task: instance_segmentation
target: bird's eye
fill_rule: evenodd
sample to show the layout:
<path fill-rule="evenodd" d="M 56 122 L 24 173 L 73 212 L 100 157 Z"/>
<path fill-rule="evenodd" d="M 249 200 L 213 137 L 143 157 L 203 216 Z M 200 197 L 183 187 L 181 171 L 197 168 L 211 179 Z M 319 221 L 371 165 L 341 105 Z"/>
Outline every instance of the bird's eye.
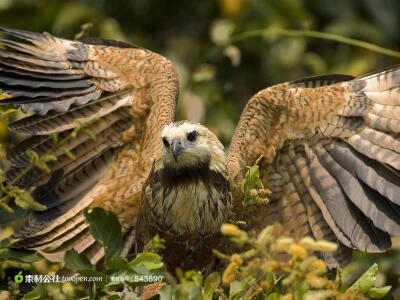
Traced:
<path fill-rule="evenodd" d="M 193 131 L 187 134 L 187 140 L 192 142 L 196 140 L 197 136 L 198 135 L 196 131 Z"/>
<path fill-rule="evenodd" d="M 165 137 L 163 138 L 162 139 L 163 143 L 165 147 L 169 147 L 169 143 L 167 139 Z"/>

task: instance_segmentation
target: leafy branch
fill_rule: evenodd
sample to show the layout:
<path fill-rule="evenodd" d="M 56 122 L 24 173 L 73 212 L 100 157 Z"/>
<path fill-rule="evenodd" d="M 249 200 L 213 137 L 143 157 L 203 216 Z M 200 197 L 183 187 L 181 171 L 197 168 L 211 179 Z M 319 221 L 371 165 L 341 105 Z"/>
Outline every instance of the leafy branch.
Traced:
<path fill-rule="evenodd" d="M 84 124 L 79 122 L 78 122 L 76 127 L 64 138 L 58 141 L 58 136 L 54 134 L 50 136 L 53 141 L 52 147 L 44 153 L 40 155 L 33 150 L 29 150 L 25 153 L 30 163 L 27 167 L 22 170 L 17 176 L 10 181 L 6 182 L 3 170 L 0 169 L 0 207 L 11 214 L 15 211 L 8 205 L 11 199 L 15 199 L 15 204 L 25 209 L 32 208 L 39 210 L 46 210 L 45 206 L 37 202 L 32 198 L 31 194 L 36 187 L 32 187 L 28 189 L 22 189 L 15 185 L 21 180 L 21 179 L 35 168 L 37 168 L 50 174 L 51 170 L 48 164 L 57 160 L 57 157 L 53 154 L 60 149 L 73 161 L 75 157 L 65 146 L 70 140 L 76 138 L 80 131 L 84 131 L 93 141 L 96 137 L 86 128 L 91 124 L 97 120 L 93 120 Z"/>
<path fill-rule="evenodd" d="M 251 30 L 241 33 L 234 35 L 228 40 L 227 44 L 231 44 L 236 43 L 245 39 L 260 36 L 276 36 L 299 37 L 304 37 L 321 39 L 334 41 L 358 47 L 370 50 L 375 52 L 394 57 L 400 58 L 400 52 L 390 49 L 385 48 L 372 43 L 335 34 L 322 32 L 321 31 L 305 30 L 286 29 L 278 28 L 266 28 L 262 29 Z"/>
<path fill-rule="evenodd" d="M 197 61 L 199 66 L 196 70 L 195 75 L 201 67 L 204 67 L 204 63 L 210 60 L 222 52 L 226 56 L 230 58 L 233 65 L 238 65 L 240 58 L 240 50 L 234 44 L 247 39 L 257 37 L 267 37 L 271 38 L 279 36 L 292 37 L 314 38 L 333 41 L 365 49 L 389 56 L 400 58 L 400 51 L 398 51 L 382 47 L 378 45 L 368 42 L 335 34 L 318 31 L 302 29 L 267 28 L 263 28 L 245 31 L 237 34 L 233 34 L 234 28 L 230 23 L 222 25 L 228 28 L 221 30 L 225 32 L 222 38 L 212 38 L 216 46 L 212 47 L 206 54 Z"/>
<path fill-rule="evenodd" d="M 96 241 L 104 247 L 106 259 L 103 266 L 96 266 L 91 263 L 89 258 L 73 249 L 67 251 L 64 258 L 65 266 L 74 272 L 76 276 L 95 277 L 99 280 L 89 283 L 89 289 L 81 289 L 79 285 L 65 289 L 66 283 L 48 284 L 38 283 L 23 299 L 106 299 L 111 300 L 138 299 L 143 286 L 145 291 L 151 291 L 150 296 L 159 295 L 159 299 L 170 300 L 202 299 L 247 300 L 253 299 L 282 300 L 305 299 L 346 299 L 365 300 L 365 294 L 374 298 L 380 298 L 386 295 L 391 287 L 374 287 L 378 268 L 375 263 L 349 288 L 340 287 L 326 276 L 327 267 L 324 261 L 317 257 L 319 252 L 331 252 L 337 250 L 337 245 L 327 241 L 316 241 L 308 236 L 297 242 L 293 238 L 284 236 L 281 225 L 268 226 L 256 236 L 252 236 L 231 224 L 224 224 L 220 231 L 231 239 L 236 253 L 226 255 L 214 249 L 214 254 L 225 263 L 224 268 L 205 277 L 200 271 L 176 271 L 176 278 L 167 273 L 160 256 L 154 251 L 163 246 L 161 241 L 157 236 L 153 241 L 152 250 L 144 253 L 131 254 L 126 257 L 119 256 L 122 241 L 121 226 L 117 218 L 113 213 L 96 207 L 85 211 L 85 218 Z M 10 250 L 0 258 L 5 267 L 11 267 L 33 271 L 29 263 L 41 259 L 36 253 L 28 252 L 20 254 L 14 250 Z M 8 258 L 14 258 L 13 263 L 7 264 Z M 19 292 L 20 287 L 16 284 L 15 290 Z"/>
<path fill-rule="evenodd" d="M 260 156 L 256 161 L 253 166 L 249 167 L 242 182 L 241 189 L 244 195 L 243 206 L 258 204 L 265 204 L 269 202 L 268 196 L 272 192 L 269 190 L 264 188 L 264 186 L 260 178 L 260 173 L 258 165 L 263 156 Z"/>

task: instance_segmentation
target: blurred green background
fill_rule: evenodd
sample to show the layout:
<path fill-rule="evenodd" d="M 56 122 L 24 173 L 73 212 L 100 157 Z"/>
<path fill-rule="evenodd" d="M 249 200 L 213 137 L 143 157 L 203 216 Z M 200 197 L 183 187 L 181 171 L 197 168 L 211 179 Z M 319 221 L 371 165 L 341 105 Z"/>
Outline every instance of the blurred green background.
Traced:
<path fill-rule="evenodd" d="M 102 37 L 130 42 L 165 55 L 177 66 L 180 76 L 179 119 L 189 119 L 201 122 L 209 127 L 228 145 L 241 111 L 248 99 L 260 90 L 274 84 L 307 76 L 329 73 L 343 73 L 357 76 L 380 67 L 398 64 L 400 59 L 387 56 L 367 50 L 332 41 L 267 35 L 248 38 L 226 47 L 226 43 L 232 36 L 255 29 L 269 28 L 308 29 L 331 33 L 362 40 L 395 50 L 399 50 L 400 40 L 400 0 L 325 0 L 321 1 L 303 0 L 221 0 L 217 1 L 151 0 L 83 0 L 75 1 L 53 0 L 0 0 L 0 25 L 35 31 L 46 31 L 60 37 L 71 38 L 82 35 L 82 27 L 89 29 L 84 33 L 85 37 Z M 365 255 L 358 253 L 345 274 L 344 281 L 354 279 L 376 260 L 382 269 L 377 283 L 399 287 L 400 263 L 400 250 L 384 255 Z M 4 119 L 0 120 L 0 142 L 11 144 L 16 140 L 8 135 Z M 398 287 L 394 294 L 400 293 Z M 398 249 L 400 243 L 396 241 Z"/>

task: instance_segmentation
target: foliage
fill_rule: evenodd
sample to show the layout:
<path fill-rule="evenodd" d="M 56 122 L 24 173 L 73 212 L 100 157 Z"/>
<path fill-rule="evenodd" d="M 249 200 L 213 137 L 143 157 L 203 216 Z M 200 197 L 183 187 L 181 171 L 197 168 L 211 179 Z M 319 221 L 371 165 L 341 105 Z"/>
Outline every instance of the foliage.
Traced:
<path fill-rule="evenodd" d="M 57 160 L 57 157 L 53 155 L 59 148 L 71 159 L 75 159 L 74 155 L 65 147 L 64 147 L 71 139 L 76 137 L 79 131 L 83 131 L 93 140 L 96 138 L 85 128 L 97 120 L 93 120 L 84 124 L 78 123 L 71 133 L 61 140 L 58 140 L 57 135 L 52 135 L 53 145 L 48 151 L 40 155 L 32 150 L 27 150 L 25 154 L 30 164 L 11 180 L 6 181 L 6 177 L 2 168 L 0 168 L 0 208 L 10 214 L 14 213 L 11 202 L 22 208 L 25 209 L 46 210 L 45 206 L 35 201 L 34 200 L 31 195 L 35 188 L 23 189 L 16 184 L 26 175 L 35 170 L 35 168 L 50 173 L 50 168 L 47 164 Z"/>
<path fill-rule="evenodd" d="M 85 217 L 90 226 L 90 230 L 97 241 L 104 247 L 105 251 L 105 257 L 107 261 L 118 254 L 120 251 L 122 243 L 121 225 L 119 223 L 117 217 L 113 214 L 106 212 L 100 208 L 93 208 L 90 212 L 86 209 L 84 212 Z M 98 222 L 97 220 L 102 220 L 102 222 Z"/>
<path fill-rule="evenodd" d="M 350 288 L 352 290 L 356 292 L 362 293 L 366 293 L 368 292 L 373 298 L 377 298 L 378 299 L 383 297 L 388 293 L 391 288 L 391 286 L 378 287 L 374 287 L 374 285 L 376 281 L 376 276 L 378 272 L 378 266 L 375 262 Z"/>
<path fill-rule="evenodd" d="M 93 265 L 85 255 L 73 249 L 66 252 L 63 266 L 72 271 L 69 276 L 76 277 L 75 283 L 79 282 L 79 278 L 90 277 L 97 279 L 88 284 L 89 289 L 83 290 L 79 285 L 70 287 L 70 282 L 56 283 L 41 283 L 29 285 L 32 290 L 26 293 L 23 299 L 66 299 L 71 296 L 75 299 L 83 299 L 89 296 L 90 299 L 97 299 L 102 296 L 106 299 L 121 299 L 125 297 L 133 297 L 135 288 L 153 281 L 163 281 L 161 276 L 166 272 L 159 255 L 152 252 L 146 252 L 139 254 L 133 254 L 126 257 L 117 256 L 121 245 L 120 239 L 107 238 L 111 233 L 115 236 L 121 236 L 121 227 L 117 217 L 113 214 L 100 208 L 94 208 L 85 212 L 85 216 L 94 237 L 105 249 L 107 259 L 103 267 Z M 24 270 L 22 276 L 28 276 L 35 269 L 28 263 L 43 261 L 42 257 L 33 251 L 22 251 L 10 249 L 0 255 L 0 266 L 4 276 L 4 271 L 10 267 Z M 20 294 L 17 283 L 17 285 L 11 294 Z M 162 246 L 160 239 L 154 245 Z M 48 275 L 54 275 L 53 271 L 47 270 Z"/>
<path fill-rule="evenodd" d="M 159 255 L 154 252 L 146 252 L 122 257 L 114 255 L 107 260 L 103 268 L 94 266 L 84 254 L 79 254 L 73 249 L 66 252 L 64 266 L 77 273 L 74 276 L 94 277 L 99 280 L 89 283 L 89 289 L 85 292 L 76 287 L 60 283 L 37 284 L 34 289 L 26 293 L 23 299 L 65 299 L 71 295 L 78 299 L 127 299 L 139 299 L 138 286 L 152 286 L 156 282 L 165 282 L 159 292 L 159 297 L 164 300 L 183 299 L 226 299 L 325 299 L 333 297 L 337 299 L 366 299 L 362 294 L 368 294 L 375 298 L 383 297 L 391 287 L 374 287 L 378 266 L 375 264 L 368 270 L 348 289 L 344 289 L 325 276 L 327 268 L 324 262 L 314 254 L 321 251 L 335 251 L 338 245 L 325 241 L 315 241 L 309 236 L 296 243 L 292 238 L 283 236 L 280 225 L 268 226 L 256 237 L 252 237 L 232 224 L 225 224 L 220 231 L 231 237 L 232 242 L 239 246 L 240 252 L 229 255 L 215 251 L 216 255 L 226 262 L 226 267 L 221 272 L 214 272 L 205 277 L 198 271 L 177 271 L 177 279 L 167 273 Z M 116 249 L 120 244 L 118 239 L 103 239 L 108 233 L 106 228 L 120 228 L 118 219 L 110 212 L 106 212 L 100 208 L 94 208 L 95 214 L 114 216 L 104 219 L 90 217 L 90 212 L 85 215 L 94 236 L 107 249 Z M 21 253 L 17 256 L 20 261 L 31 262 L 41 258 L 32 253 Z M 28 264 L 15 265 L 16 268 L 27 270 L 31 269 Z M 160 239 L 156 242 L 160 247 Z M 7 257 L 12 257 L 10 252 Z"/>
<path fill-rule="evenodd" d="M 253 166 L 249 167 L 241 186 L 242 191 L 244 194 L 244 198 L 243 205 L 246 206 L 259 203 L 267 203 L 268 201 L 267 195 L 271 193 L 268 189 L 265 189 L 263 184 L 260 178 L 260 173 L 258 165 L 263 156 L 260 156 L 256 161 Z"/>
<path fill-rule="evenodd" d="M 326 264 L 314 254 L 318 252 L 329 252 L 337 250 L 337 245 L 327 241 L 316 241 L 308 236 L 297 242 L 289 237 L 282 236 L 282 230 L 279 224 L 265 228 L 256 238 L 250 236 L 233 225 L 229 225 L 229 230 L 222 228 L 222 232 L 232 236 L 232 241 L 240 245 L 249 245 L 243 252 L 234 254 L 230 256 L 220 255 L 222 259 L 227 259 L 229 263 L 222 276 L 222 282 L 230 287 L 229 292 L 229 299 L 258 299 L 262 296 L 266 299 L 325 299 L 333 297 L 337 299 L 364 299 L 362 293 L 374 292 L 375 288 L 371 291 L 374 285 L 377 266 L 372 267 L 350 288 L 342 291 L 336 283 L 325 276 L 327 269 Z M 388 292 L 390 287 L 378 290 Z"/>

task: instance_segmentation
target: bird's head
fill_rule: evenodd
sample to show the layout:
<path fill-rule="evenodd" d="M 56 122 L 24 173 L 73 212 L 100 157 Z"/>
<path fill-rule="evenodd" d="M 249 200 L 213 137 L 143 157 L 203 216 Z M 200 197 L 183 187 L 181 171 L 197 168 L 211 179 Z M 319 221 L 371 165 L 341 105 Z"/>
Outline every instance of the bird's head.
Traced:
<path fill-rule="evenodd" d="M 187 121 L 180 121 L 178 122 L 174 122 L 164 127 L 162 134 L 162 140 L 163 144 L 162 153 L 162 158 L 164 166 L 176 169 L 185 168 L 193 168 L 206 165 L 211 169 L 217 171 L 225 171 L 225 158 L 224 149 L 222 144 L 215 135 L 204 126 L 198 123 Z"/>

